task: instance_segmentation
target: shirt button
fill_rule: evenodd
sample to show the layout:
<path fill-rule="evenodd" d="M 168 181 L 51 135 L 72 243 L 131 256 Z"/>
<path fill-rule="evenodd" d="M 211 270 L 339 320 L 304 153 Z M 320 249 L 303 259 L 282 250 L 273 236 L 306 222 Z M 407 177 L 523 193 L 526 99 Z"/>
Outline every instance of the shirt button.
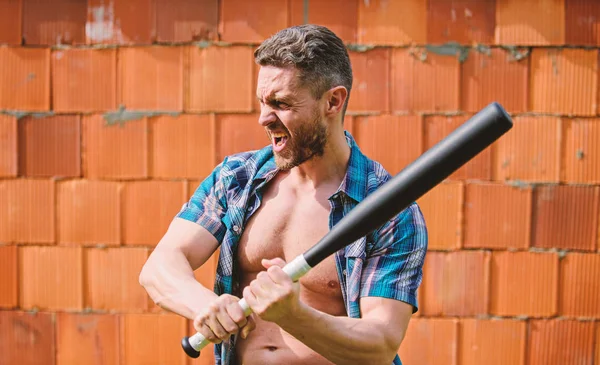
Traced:
<path fill-rule="evenodd" d="M 240 229 L 239 226 L 235 225 L 234 224 L 233 229 L 235 233 L 239 233 Z"/>

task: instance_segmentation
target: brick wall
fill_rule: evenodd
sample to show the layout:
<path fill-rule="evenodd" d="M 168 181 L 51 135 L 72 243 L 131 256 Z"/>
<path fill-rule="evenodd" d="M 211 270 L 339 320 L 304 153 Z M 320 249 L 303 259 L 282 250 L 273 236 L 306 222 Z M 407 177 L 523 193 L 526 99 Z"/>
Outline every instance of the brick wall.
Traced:
<path fill-rule="evenodd" d="M 179 339 L 193 330 L 188 320 L 158 310 L 137 282 L 139 270 L 177 210 L 216 163 L 229 153 L 263 146 L 267 142 L 256 122 L 258 108 L 254 95 L 257 69 L 252 60 L 252 48 L 277 29 L 307 21 L 329 26 L 348 43 L 356 77 L 346 124 L 366 153 L 380 161 L 394 174 L 487 104 L 496 99 L 514 116 L 514 129 L 420 200 L 430 231 L 430 248 L 419 293 L 420 308 L 399 351 L 406 365 L 543 364 L 600 364 L 600 134 L 598 73 L 600 37 L 600 2 L 589 0 L 402 0 L 391 1 L 317 0 L 200 0 L 72 1 L 0 0 L 0 317 L 0 364 L 212 364 L 210 349 L 199 360 L 189 361 L 180 349 Z M 196 273 L 204 285 L 211 285 L 214 259 Z"/>

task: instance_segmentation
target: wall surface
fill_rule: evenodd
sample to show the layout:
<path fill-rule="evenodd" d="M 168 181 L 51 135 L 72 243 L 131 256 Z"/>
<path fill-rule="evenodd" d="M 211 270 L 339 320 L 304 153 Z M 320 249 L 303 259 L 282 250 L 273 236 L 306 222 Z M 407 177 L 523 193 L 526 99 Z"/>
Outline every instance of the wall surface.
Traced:
<path fill-rule="evenodd" d="M 257 70 L 251 52 L 266 37 L 286 26 L 308 22 L 327 25 L 348 43 L 355 77 L 346 125 L 364 151 L 394 174 L 491 101 L 501 102 L 514 118 L 513 130 L 419 200 L 429 226 L 430 244 L 419 295 L 420 308 L 399 351 L 407 365 L 544 364 L 600 364 L 600 146 L 599 91 L 600 2 L 592 0 L 220 0 L 53 0 L 0 0 L 0 349 L 0 365 L 131 364 L 212 364 L 212 352 L 206 349 L 199 360 L 190 361 L 180 349 L 180 338 L 193 330 L 188 320 L 159 310 L 138 283 L 138 272 L 174 215 L 204 177 L 226 154 L 261 147 L 268 142 L 256 121 L 259 109 L 254 96 Z M 196 272 L 201 283 L 212 286 L 215 258 Z"/>

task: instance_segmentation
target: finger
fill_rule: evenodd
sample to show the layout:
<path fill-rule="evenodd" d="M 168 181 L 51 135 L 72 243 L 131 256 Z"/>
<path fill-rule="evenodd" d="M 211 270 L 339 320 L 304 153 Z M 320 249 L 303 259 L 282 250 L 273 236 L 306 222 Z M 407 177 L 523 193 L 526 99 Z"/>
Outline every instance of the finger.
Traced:
<path fill-rule="evenodd" d="M 250 308 L 254 311 L 258 310 L 258 305 L 259 305 L 258 301 L 250 286 L 248 286 L 244 288 L 243 292 L 243 296 L 247 303 Z"/>
<path fill-rule="evenodd" d="M 262 262 L 261 262 L 264 267 L 268 269 L 270 267 L 274 266 L 278 266 L 282 268 L 286 265 L 286 262 L 282 259 L 278 257 L 271 259 L 262 259 Z"/>
<path fill-rule="evenodd" d="M 283 284 L 288 283 L 292 281 L 290 277 L 278 266 L 272 266 L 267 269 L 267 272 L 271 280 L 275 283 L 279 284 Z"/>
<path fill-rule="evenodd" d="M 214 315 L 210 317 L 206 323 L 210 329 L 218 339 L 222 340 L 226 340 L 229 336 L 227 332 L 223 327 L 219 321 L 216 315 Z"/>
<path fill-rule="evenodd" d="M 275 290 L 272 288 L 273 284 L 272 280 L 267 276 L 269 275 L 263 272 L 261 277 L 257 276 L 257 279 L 252 281 L 249 286 L 249 287 L 256 298 L 264 298 L 269 297 L 269 293 Z"/>
<path fill-rule="evenodd" d="M 227 333 L 226 332 L 226 337 L 228 337 L 232 334 L 238 332 L 239 328 L 237 324 L 234 321 L 229 315 L 226 310 L 225 308 L 224 310 L 223 310 L 217 314 L 217 318 L 222 327 Z"/>
<path fill-rule="evenodd" d="M 242 338 L 246 339 L 249 333 L 256 328 L 255 318 L 254 320 L 255 315 L 253 312 L 248 318 L 247 324 L 241 329 L 241 333 L 240 334 Z"/>
<path fill-rule="evenodd" d="M 226 308 L 226 312 L 230 317 L 236 324 L 240 328 L 246 325 L 247 321 L 247 319 L 242 308 L 241 307 L 237 302 L 229 304 Z"/>

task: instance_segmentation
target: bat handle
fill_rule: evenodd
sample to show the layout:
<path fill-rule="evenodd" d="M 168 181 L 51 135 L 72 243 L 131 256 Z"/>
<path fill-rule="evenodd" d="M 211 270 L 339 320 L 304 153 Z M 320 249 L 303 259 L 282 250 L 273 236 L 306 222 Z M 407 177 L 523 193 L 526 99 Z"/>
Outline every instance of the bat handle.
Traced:
<path fill-rule="evenodd" d="M 188 356 L 192 358 L 198 358 L 200 354 L 200 350 L 210 343 L 201 333 L 198 332 L 191 336 L 183 338 L 181 344 L 183 349 Z M 283 271 L 294 281 L 296 281 L 310 270 L 311 266 L 306 261 L 302 254 L 284 266 Z M 246 317 L 250 315 L 252 311 L 246 302 L 245 298 L 242 298 L 238 303 L 244 312 Z"/>

